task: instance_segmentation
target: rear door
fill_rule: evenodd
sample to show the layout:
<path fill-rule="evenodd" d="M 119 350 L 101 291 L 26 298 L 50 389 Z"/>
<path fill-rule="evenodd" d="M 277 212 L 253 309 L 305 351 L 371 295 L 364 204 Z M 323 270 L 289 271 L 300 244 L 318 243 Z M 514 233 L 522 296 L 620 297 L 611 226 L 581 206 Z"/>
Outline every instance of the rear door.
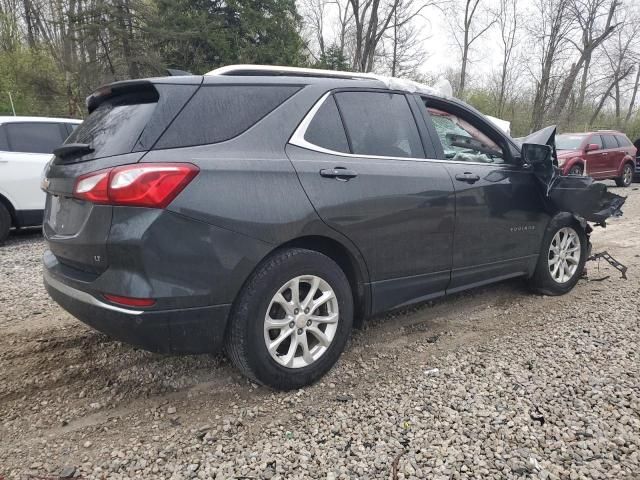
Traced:
<path fill-rule="evenodd" d="M 610 134 L 601 134 L 606 154 L 604 157 L 605 159 L 602 166 L 604 168 L 599 173 L 602 178 L 611 178 L 617 176 L 619 171 L 619 167 L 625 155 L 623 150 L 620 147 L 614 135 Z"/>
<path fill-rule="evenodd" d="M 353 241 L 365 258 L 372 282 L 373 312 L 380 311 L 443 294 L 450 279 L 451 253 L 454 219 L 454 199 L 451 179 L 442 164 L 430 161 L 435 155 L 415 100 L 400 93 L 358 90 L 328 93 L 315 105 L 293 136 L 287 150 L 306 192 L 321 218 L 332 228 L 342 233 Z"/>
<path fill-rule="evenodd" d="M 549 219 L 544 206 L 540 185 L 530 169 L 515 162 L 512 149 L 506 140 L 484 119 L 464 107 L 440 99 L 424 98 L 424 112 L 431 127 L 440 141 L 440 157 L 453 180 L 456 197 L 456 211 L 451 284 L 447 292 L 453 292 L 492 281 L 531 273 L 539 253 L 542 236 Z"/>
<path fill-rule="evenodd" d="M 67 131 L 63 124 L 51 122 L 11 122 L 2 124 L 3 136 L 6 140 L 9 152 L 0 153 L 0 187 L 14 204 L 15 210 L 28 211 L 43 211 L 45 204 L 45 196 L 39 187 L 44 168 L 52 153 L 53 149 L 62 144 L 67 135 Z"/>

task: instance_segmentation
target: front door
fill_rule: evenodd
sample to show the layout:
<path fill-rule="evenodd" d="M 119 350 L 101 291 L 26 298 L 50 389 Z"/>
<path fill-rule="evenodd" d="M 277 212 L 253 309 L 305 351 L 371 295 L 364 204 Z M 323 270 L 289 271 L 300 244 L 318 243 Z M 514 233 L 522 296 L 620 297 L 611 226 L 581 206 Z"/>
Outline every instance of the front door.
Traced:
<path fill-rule="evenodd" d="M 412 98 L 407 98 L 404 94 L 366 91 L 345 91 L 326 96 L 309 114 L 313 119 L 302 130 L 295 133 L 287 150 L 306 192 L 321 218 L 332 228 L 344 234 L 358 247 L 366 261 L 372 283 L 373 312 L 381 311 L 443 294 L 450 279 L 454 218 L 454 194 L 451 179 L 442 164 L 425 160 L 426 156 L 434 157 L 432 151 L 425 154 L 421 139 L 422 135 L 414 117 L 418 112 Z"/>
<path fill-rule="evenodd" d="M 602 172 L 606 170 L 607 160 L 607 153 L 604 149 L 602 138 L 600 134 L 593 134 L 585 145 L 595 145 L 599 148 L 586 151 L 585 156 L 585 174 L 596 178 L 602 177 Z"/>
<path fill-rule="evenodd" d="M 603 146 L 602 159 L 597 172 L 597 176 L 594 175 L 594 178 L 602 178 L 600 179 L 611 178 L 617 176 L 619 166 L 624 154 L 620 149 L 618 144 L 614 136 L 610 134 L 601 134 Z"/>
<path fill-rule="evenodd" d="M 549 217 L 545 210 L 541 186 L 531 170 L 515 163 L 508 145 L 482 118 L 463 108 L 433 99 L 425 99 L 427 120 L 431 122 L 442 147 L 443 163 L 453 180 L 456 196 L 456 213 L 451 282 L 448 293 L 492 281 L 530 273 L 534 267 Z"/>

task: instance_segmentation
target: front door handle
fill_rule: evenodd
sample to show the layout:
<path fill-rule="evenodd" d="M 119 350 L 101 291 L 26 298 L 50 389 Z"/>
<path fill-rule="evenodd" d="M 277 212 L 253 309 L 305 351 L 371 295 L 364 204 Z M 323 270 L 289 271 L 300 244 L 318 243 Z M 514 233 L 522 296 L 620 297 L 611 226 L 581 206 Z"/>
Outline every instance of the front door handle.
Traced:
<path fill-rule="evenodd" d="M 465 172 L 462 174 L 456 174 L 455 176 L 456 180 L 466 182 L 472 184 L 479 180 L 480 179 L 479 175 L 474 174 L 469 172 Z"/>
<path fill-rule="evenodd" d="M 335 178 L 339 180 L 348 180 L 357 176 L 357 174 L 355 171 L 347 169 L 343 167 L 336 167 L 331 169 L 321 169 L 319 174 L 323 177 L 328 178 Z"/>

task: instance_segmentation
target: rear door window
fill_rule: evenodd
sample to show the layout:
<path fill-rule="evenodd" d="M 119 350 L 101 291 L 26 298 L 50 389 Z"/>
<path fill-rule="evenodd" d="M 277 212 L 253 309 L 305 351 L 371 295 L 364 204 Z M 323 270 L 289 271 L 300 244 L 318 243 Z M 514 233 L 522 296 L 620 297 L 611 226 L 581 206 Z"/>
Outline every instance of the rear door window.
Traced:
<path fill-rule="evenodd" d="M 174 121 L 166 132 L 157 143 L 154 149 L 170 148 L 202 145 L 216 143 L 231 139 L 246 131 L 281 104 L 302 87 L 296 86 L 250 85 L 241 85 L 229 86 L 214 85 L 201 87 Z"/>
<path fill-rule="evenodd" d="M 424 158 L 424 152 L 416 123 L 406 98 L 403 94 L 380 92 L 339 92 L 335 96 L 351 145 L 352 154 L 408 158 Z"/>
<path fill-rule="evenodd" d="M 323 103 L 310 123 L 306 131 L 304 138 L 307 142 L 326 149 L 338 152 L 349 153 L 349 147 L 342 121 L 333 96 L 329 96 Z"/>
<path fill-rule="evenodd" d="M 9 123 L 5 125 L 9 145 L 11 150 L 15 152 L 51 154 L 53 150 L 63 142 L 65 137 L 62 132 L 61 124 L 57 123 L 33 122 L 21 122 L 17 123 Z"/>
<path fill-rule="evenodd" d="M 605 150 L 606 149 L 610 149 L 619 148 L 619 146 L 614 136 L 612 135 L 602 135 L 603 142 Z"/>

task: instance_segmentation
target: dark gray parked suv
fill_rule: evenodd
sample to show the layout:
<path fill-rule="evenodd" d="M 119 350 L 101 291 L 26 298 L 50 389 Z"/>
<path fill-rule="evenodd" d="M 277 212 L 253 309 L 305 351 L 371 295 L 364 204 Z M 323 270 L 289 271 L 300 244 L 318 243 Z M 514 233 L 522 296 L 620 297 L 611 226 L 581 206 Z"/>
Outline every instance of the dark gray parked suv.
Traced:
<path fill-rule="evenodd" d="M 580 218 L 555 208 L 518 145 L 468 105 L 412 83 L 345 73 L 327 73 L 283 68 L 233 67 L 203 75 L 119 82 L 102 88 L 88 98 L 89 117 L 56 152 L 43 180 L 47 196 L 44 231 L 49 248 L 44 256 L 46 289 L 57 302 L 83 322 L 116 338 L 156 352 L 210 352 L 224 348 L 233 363 L 248 377 L 276 388 L 297 388 L 317 380 L 338 360 L 356 319 L 504 279 L 526 276 L 537 290 L 551 295 L 567 293 L 580 277 L 589 250 L 588 227 Z"/>

